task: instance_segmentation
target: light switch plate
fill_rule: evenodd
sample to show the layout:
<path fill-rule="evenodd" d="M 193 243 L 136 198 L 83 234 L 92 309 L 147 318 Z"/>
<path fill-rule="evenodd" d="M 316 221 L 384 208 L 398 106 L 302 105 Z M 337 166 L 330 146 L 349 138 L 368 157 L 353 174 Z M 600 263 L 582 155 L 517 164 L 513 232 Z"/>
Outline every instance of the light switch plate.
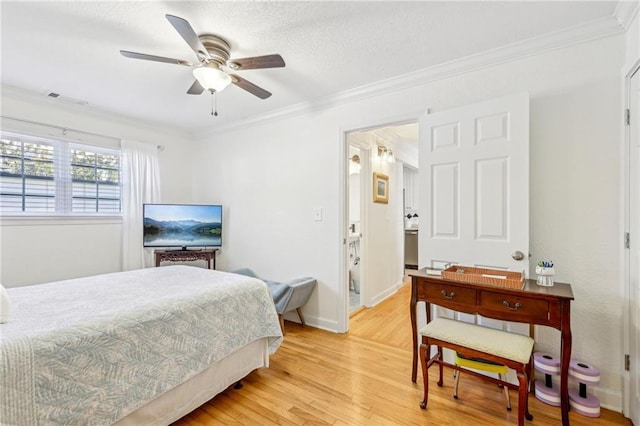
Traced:
<path fill-rule="evenodd" d="M 314 209 L 314 220 L 317 221 L 322 221 L 322 208 L 318 208 Z"/>

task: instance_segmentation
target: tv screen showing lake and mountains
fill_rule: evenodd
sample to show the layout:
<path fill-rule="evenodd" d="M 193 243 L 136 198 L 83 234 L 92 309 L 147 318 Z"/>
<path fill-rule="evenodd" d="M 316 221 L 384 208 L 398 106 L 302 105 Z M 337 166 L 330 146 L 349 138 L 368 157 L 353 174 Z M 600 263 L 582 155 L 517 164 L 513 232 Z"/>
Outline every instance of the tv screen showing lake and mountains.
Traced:
<path fill-rule="evenodd" d="M 186 205 L 164 204 L 144 204 L 143 225 L 144 229 L 143 238 L 145 247 L 221 247 L 222 233 L 222 205 Z"/>

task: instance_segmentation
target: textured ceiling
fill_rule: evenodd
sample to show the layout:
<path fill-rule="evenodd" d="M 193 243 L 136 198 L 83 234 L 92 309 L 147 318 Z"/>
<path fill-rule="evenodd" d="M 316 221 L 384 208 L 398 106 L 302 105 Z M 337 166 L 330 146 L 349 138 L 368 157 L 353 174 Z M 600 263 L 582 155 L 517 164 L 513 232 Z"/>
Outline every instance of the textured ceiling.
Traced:
<path fill-rule="evenodd" d="M 334 2 L 273 2 L 202 1 L 94 2 L 14 2 L 2 1 L 0 5 L 1 21 L 1 84 L 37 93 L 56 92 L 63 98 L 88 102 L 86 107 L 188 130 L 208 129 L 300 104 L 326 98 L 341 92 L 430 67 L 480 52 L 501 47 L 613 15 L 617 2 L 571 1 L 477 2 Z M 280 53 L 286 62 L 286 68 L 242 71 L 241 76 L 274 93 L 270 99 L 262 100 L 232 85 L 218 95 L 219 117 L 209 116 L 211 99 L 207 93 L 197 96 L 185 94 L 193 81 L 190 69 L 182 66 L 123 58 L 119 53 L 121 49 L 193 61 L 197 60 L 193 52 L 165 18 L 166 13 L 179 16 L 189 21 L 197 33 L 214 33 L 225 37 L 232 45 L 231 58 Z"/>

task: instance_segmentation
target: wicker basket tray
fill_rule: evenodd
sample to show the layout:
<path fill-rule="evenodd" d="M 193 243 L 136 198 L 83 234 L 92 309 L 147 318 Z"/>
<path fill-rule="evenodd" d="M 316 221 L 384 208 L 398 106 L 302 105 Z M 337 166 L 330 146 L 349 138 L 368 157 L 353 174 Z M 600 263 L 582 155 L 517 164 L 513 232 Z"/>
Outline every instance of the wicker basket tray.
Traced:
<path fill-rule="evenodd" d="M 490 269 L 470 267 L 461 265 L 454 265 L 442 271 L 442 277 L 450 280 L 476 284 L 480 284 L 507 288 L 522 289 L 524 286 L 524 272 L 518 272 Z"/>

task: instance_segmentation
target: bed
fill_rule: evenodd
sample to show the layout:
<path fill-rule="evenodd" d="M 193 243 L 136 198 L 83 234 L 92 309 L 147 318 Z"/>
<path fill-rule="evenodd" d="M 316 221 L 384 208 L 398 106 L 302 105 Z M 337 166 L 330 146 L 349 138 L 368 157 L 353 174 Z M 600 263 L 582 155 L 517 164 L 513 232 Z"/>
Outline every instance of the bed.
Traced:
<path fill-rule="evenodd" d="M 174 265 L 7 289 L 11 303 L 11 315 L 8 322 L 0 325 L 0 423 L 10 425 L 72 424 L 95 425 L 156 425 L 168 424 L 191 411 L 245 376 L 254 369 L 268 366 L 269 358 L 282 343 L 282 335 L 272 299 L 265 283 L 246 276 L 181 265 Z"/>

